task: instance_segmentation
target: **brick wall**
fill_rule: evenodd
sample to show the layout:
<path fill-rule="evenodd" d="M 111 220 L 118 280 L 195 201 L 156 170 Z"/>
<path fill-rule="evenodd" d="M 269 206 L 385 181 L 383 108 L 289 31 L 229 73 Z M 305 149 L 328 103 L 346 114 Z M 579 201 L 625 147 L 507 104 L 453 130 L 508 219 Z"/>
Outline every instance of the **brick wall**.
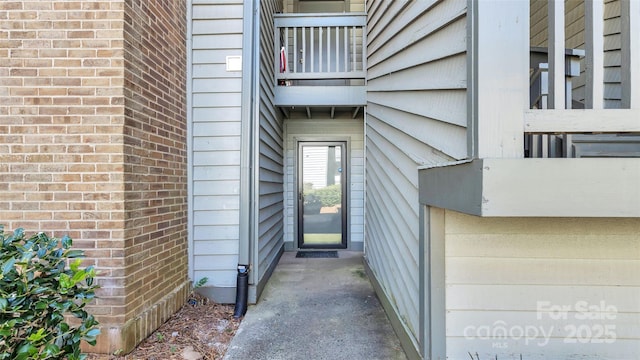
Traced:
<path fill-rule="evenodd" d="M 124 82 L 125 120 L 124 137 L 126 208 L 125 236 L 128 242 L 125 253 L 126 271 L 130 274 L 127 293 L 132 295 L 127 300 L 127 313 L 138 314 L 159 301 L 174 289 L 184 284 L 187 279 L 187 235 L 186 82 L 186 1 L 164 1 L 132 0 L 125 5 L 124 33 L 125 45 L 125 71 Z"/>
<path fill-rule="evenodd" d="M 86 249 L 86 263 L 95 264 L 99 272 L 99 298 L 91 309 L 104 327 L 97 351 L 109 352 L 119 349 L 129 350 L 179 307 L 187 293 L 186 237 L 185 80 L 185 0 L 153 2 L 157 8 L 141 8 L 137 1 L 4 1 L 0 2 L 0 222 L 8 231 L 23 226 L 27 232 L 46 231 L 58 236 L 70 234 L 76 247 Z"/>

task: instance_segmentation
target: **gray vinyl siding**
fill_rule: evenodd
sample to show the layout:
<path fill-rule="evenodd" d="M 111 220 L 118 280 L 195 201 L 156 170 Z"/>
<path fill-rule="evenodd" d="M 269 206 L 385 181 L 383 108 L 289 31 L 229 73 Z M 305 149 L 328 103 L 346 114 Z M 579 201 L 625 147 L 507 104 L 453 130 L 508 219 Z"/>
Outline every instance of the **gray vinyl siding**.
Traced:
<path fill-rule="evenodd" d="M 241 105 L 241 72 L 226 72 L 226 55 L 242 55 L 243 1 L 196 1 L 192 9 L 192 131 L 191 137 L 192 165 L 192 192 L 190 196 L 192 207 L 193 267 L 195 281 L 208 276 L 208 286 L 235 288 L 239 236 L 240 139 Z"/>
<path fill-rule="evenodd" d="M 620 0 L 610 0 L 605 2 L 604 17 L 605 17 L 604 24 L 604 82 L 604 108 L 620 108 L 622 96 L 621 71 L 621 59 L 622 55 L 621 48 L 621 4 Z"/>
<path fill-rule="evenodd" d="M 466 1 L 455 0 L 435 1 L 368 1 L 367 47 L 368 59 L 366 134 L 366 258 L 385 294 L 408 330 L 417 340 L 419 328 L 419 271 L 418 267 L 419 231 L 418 166 L 441 164 L 467 158 L 466 31 Z"/>
<path fill-rule="evenodd" d="M 609 0 L 605 2 L 604 13 L 604 108 L 620 108 L 622 95 L 621 74 L 621 41 L 620 0 Z M 580 1 L 572 1 L 566 3 L 565 15 L 566 27 L 566 47 L 570 48 L 585 49 L 584 33 L 584 2 Z M 584 70 L 584 59 L 581 63 L 581 76 L 573 82 L 573 99 L 577 101 L 584 102 L 585 81 Z M 544 20 L 546 23 L 546 16 Z"/>
<path fill-rule="evenodd" d="M 531 46 L 547 47 L 548 29 L 546 24 L 548 13 L 546 1 L 540 1 L 530 0 L 530 42 Z"/>
<path fill-rule="evenodd" d="M 285 121 L 286 135 L 286 172 L 285 195 L 285 241 L 291 244 L 291 248 L 297 248 L 297 237 L 295 229 L 296 215 L 295 211 L 296 193 L 296 170 L 295 166 L 297 149 L 296 148 L 296 139 L 325 141 L 329 139 L 341 141 L 348 138 L 349 144 L 350 156 L 348 160 L 349 168 L 347 173 L 349 186 L 347 199 L 349 212 L 348 225 L 348 240 L 349 248 L 359 250 L 363 248 L 364 234 L 364 144 L 363 121 L 361 116 L 355 119 L 351 119 L 351 115 L 346 116 L 343 112 L 334 119 L 317 117 L 311 121 L 305 118 L 293 118 Z"/>
<path fill-rule="evenodd" d="M 273 263 L 277 261 L 283 247 L 283 236 L 284 232 L 283 219 L 284 215 L 283 190 L 284 173 L 283 152 L 283 130 L 282 117 L 279 110 L 273 105 L 274 97 L 274 65 L 273 14 L 281 11 L 281 1 L 273 0 L 269 1 L 261 1 L 260 18 L 260 81 L 259 130 L 258 189 L 258 242 L 257 249 L 258 261 L 256 282 L 259 282 Z"/>

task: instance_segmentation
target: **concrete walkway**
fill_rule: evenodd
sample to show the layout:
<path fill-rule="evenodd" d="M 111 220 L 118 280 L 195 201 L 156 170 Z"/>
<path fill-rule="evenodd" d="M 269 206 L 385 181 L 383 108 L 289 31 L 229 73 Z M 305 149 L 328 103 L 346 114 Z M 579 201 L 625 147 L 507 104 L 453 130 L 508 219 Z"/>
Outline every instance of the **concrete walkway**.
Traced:
<path fill-rule="evenodd" d="M 364 271 L 361 252 L 339 251 L 339 259 L 305 259 L 295 258 L 296 252 L 288 252 L 283 255 L 258 304 L 250 307 L 224 358 L 230 360 L 266 359 L 270 360 L 291 359 L 325 360 L 347 359 L 351 360 L 368 359 L 407 359 Z"/>

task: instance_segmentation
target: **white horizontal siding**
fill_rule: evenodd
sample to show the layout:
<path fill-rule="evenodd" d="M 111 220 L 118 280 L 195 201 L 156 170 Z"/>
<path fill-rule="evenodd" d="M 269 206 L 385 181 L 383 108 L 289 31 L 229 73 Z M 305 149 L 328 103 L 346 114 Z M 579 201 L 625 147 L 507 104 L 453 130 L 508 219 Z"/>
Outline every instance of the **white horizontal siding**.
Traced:
<path fill-rule="evenodd" d="M 242 54 L 243 1 L 198 1 L 193 5 L 192 14 L 192 118 L 191 158 L 192 190 L 190 197 L 193 212 L 192 216 L 193 258 L 194 279 L 209 277 L 208 285 L 219 287 L 235 287 L 239 237 L 240 143 L 241 99 L 242 81 L 240 72 L 226 72 L 226 56 Z"/>
<path fill-rule="evenodd" d="M 448 0 L 442 1 L 367 1 L 368 10 L 367 47 L 368 59 L 366 134 L 366 207 L 367 260 L 400 319 L 417 342 L 419 327 L 419 293 L 418 260 L 419 238 L 418 167 L 464 159 L 467 155 L 467 112 L 466 1 Z"/>
<path fill-rule="evenodd" d="M 446 293 L 447 355 L 451 358 L 462 358 L 469 352 L 478 352 L 481 358 L 496 355 L 500 358 L 513 354 L 522 354 L 524 359 L 572 358 L 599 359 L 636 359 L 640 346 L 640 242 L 640 219 L 510 218 L 479 218 L 446 211 Z M 516 331 L 520 329 L 543 329 L 550 334 L 548 339 L 540 333 L 526 341 L 510 337 L 485 340 L 469 338 L 488 330 L 497 331 L 501 328 Z M 591 315 L 609 314 L 610 318 L 584 319 L 580 306 L 597 306 L 599 310 L 602 304 L 610 309 L 606 313 L 589 311 Z M 598 343 L 605 338 L 600 331 L 606 324 L 615 335 L 613 343 Z M 564 306 L 569 308 L 564 318 L 553 318 L 560 313 L 548 312 L 550 306 Z M 578 342 L 575 329 L 579 329 L 585 343 Z"/>
<path fill-rule="evenodd" d="M 328 167 L 327 163 L 328 155 L 328 147 L 318 147 L 316 148 L 310 147 L 305 149 L 303 157 L 304 157 L 304 163 L 303 170 L 305 183 L 310 183 L 312 189 L 323 188 L 327 186 L 327 173 Z"/>
<path fill-rule="evenodd" d="M 336 119 L 320 118 L 310 121 L 306 119 L 292 119 L 285 121 L 286 134 L 285 171 L 285 241 L 293 243 L 294 248 L 297 248 L 297 235 L 294 230 L 297 217 L 295 213 L 295 192 L 297 175 L 295 171 L 295 161 L 297 152 L 295 140 L 299 138 L 328 140 L 338 138 L 342 139 L 349 138 L 350 144 L 350 157 L 348 161 L 350 167 L 348 172 L 349 190 L 348 198 L 349 214 L 348 222 L 349 228 L 348 238 L 352 247 L 362 248 L 364 237 L 364 147 L 363 123 L 362 118 L 352 119 L 348 117 L 342 117 L 336 116 Z"/>

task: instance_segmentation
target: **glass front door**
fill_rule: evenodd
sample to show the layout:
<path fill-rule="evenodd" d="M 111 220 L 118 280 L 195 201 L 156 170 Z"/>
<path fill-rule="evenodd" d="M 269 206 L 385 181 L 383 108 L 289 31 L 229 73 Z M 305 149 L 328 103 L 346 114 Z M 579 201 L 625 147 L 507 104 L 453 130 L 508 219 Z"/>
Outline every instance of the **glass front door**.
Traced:
<path fill-rule="evenodd" d="M 298 152 L 298 239 L 300 248 L 346 248 L 346 214 L 345 197 L 346 170 L 345 142 L 300 142 Z"/>

